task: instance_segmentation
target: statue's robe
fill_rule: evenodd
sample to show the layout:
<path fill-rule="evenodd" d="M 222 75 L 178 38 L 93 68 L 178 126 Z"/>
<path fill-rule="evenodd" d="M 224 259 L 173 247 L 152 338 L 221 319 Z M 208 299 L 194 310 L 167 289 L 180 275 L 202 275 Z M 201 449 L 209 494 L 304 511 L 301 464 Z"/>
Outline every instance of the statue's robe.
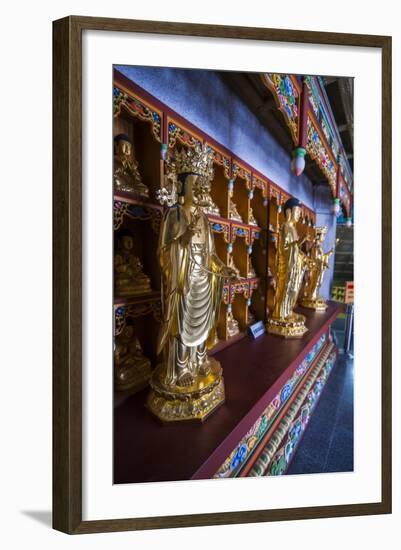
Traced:
<path fill-rule="evenodd" d="M 306 265 L 304 253 L 300 249 L 298 242 L 298 235 L 295 226 L 291 224 L 284 223 L 281 228 L 278 245 L 276 278 L 277 282 L 275 304 L 273 312 L 273 318 L 285 320 L 290 319 L 297 301 L 305 270 Z"/>
<path fill-rule="evenodd" d="M 323 253 L 322 247 L 318 245 L 314 247 L 313 246 L 311 255 L 312 265 L 309 275 L 308 285 L 305 293 L 305 297 L 309 300 L 319 300 L 319 293 L 324 277 L 325 272 L 328 267 L 329 259 L 332 253 L 331 251 L 327 253 Z"/>
<path fill-rule="evenodd" d="M 158 342 L 158 353 L 167 348 L 165 356 L 167 364 L 166 382 L 174 383 L 177 377 L 176 356 L 177 352 L 175 338 L 181 345 L 191 348 L 192 356 L 198 347 L 205 343 L 209 337 L 213 337 L 222 296 L 224 280 L 221 274 L 223 264 L 216 254 L 213 236 L 208 219 L 200 208 L 195 208 L 191 215 L 193 220 L 189 221 L 182 205 L 176 204 L 166 212 L 162 225 L 159 244 L 159 256 L 162 275 L 162 307 L 163 319 Z M 187 227 L 195 220 L 199 233 L 188 238 Z"/>

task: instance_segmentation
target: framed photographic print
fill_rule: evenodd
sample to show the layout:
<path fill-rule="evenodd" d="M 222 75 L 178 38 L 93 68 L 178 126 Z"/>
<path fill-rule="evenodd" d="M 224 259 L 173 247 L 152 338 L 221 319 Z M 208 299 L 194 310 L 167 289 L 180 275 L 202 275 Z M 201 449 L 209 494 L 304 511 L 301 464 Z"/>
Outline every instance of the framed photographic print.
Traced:
<path fill-rule="evenodd" d="M 389 513 L 391 508 L 391 37 L 79 17 L 73 16 L 53 22 L 53 229 L 54 233 L 53 408 L 53 527 L 69 534 Z"/>

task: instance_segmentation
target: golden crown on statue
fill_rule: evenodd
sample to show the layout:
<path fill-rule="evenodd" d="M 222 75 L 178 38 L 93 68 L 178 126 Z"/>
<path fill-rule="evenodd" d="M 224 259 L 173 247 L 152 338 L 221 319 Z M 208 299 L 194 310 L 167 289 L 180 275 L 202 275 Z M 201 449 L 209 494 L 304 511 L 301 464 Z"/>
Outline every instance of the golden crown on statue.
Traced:
<path fill-rule="evenodd" d="M 324 236 L 327 232 L 328 229 L 327 226 L 317 226 L 319 227 L 315 227 L 315 233 L 316 235 L 320 235 Z"/>
<path fill-rule="evenodd" d="M 198 174 L 198 175 L 212 179 L 214 174 L 213 163 L 213 150 L 206 144 L 196 143 L 194 147 L 183 148 L 180 150 L 176 150 L 174 154 L 176 171 L 177 174 L 190 173 Z"/>

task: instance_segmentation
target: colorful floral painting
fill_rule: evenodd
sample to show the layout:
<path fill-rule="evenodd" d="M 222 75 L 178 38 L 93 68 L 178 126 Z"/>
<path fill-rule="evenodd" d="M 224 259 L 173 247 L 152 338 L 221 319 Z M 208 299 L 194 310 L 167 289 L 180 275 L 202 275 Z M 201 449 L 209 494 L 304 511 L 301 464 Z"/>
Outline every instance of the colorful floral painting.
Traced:
<path fill-rule="evenodd" d="M 238 474 L 241 468 L 249 457 L 253 450 L 261 440 L 271 425 L 285 403 L 293 393 L 306 372 L 319 354 L 327 340 L 327 335 L 323 334 L 296 369 L 292 377 L 288 380 L 280 391 L 266 408 L 262 414 L 225 461 L 214 476 L 215 478 L 234 477 Z"/>

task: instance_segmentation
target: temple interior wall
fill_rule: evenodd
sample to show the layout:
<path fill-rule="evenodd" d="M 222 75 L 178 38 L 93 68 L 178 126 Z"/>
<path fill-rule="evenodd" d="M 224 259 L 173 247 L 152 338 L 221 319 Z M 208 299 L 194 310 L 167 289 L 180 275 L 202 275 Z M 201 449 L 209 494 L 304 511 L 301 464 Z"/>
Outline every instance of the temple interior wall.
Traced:
<path fill-rule="evenodd" d="M 240 158 L 269 178 L 290 194 L 296 197 L 317 213 L 317 225 L 328 225 L 328 231 L 323 250 L 332 248 L 335 240 L 336 226 L 335 219 L 331 211 L 332 201 L 329 186 L 314 187 L 308 177 L 304 174 L 299 177 L 294 176 L 290 169 L 290 156 L 276 141 L 247 106 L 220 77 L 218 73 L 210 70 L 166 68 L 116 65 L 120 72 L 222 144 Z M 326 273 L 321 292 L 322 297 L 329 298 L 333 275 L 334 255 L 330 260 L 330 266 Z"/>

